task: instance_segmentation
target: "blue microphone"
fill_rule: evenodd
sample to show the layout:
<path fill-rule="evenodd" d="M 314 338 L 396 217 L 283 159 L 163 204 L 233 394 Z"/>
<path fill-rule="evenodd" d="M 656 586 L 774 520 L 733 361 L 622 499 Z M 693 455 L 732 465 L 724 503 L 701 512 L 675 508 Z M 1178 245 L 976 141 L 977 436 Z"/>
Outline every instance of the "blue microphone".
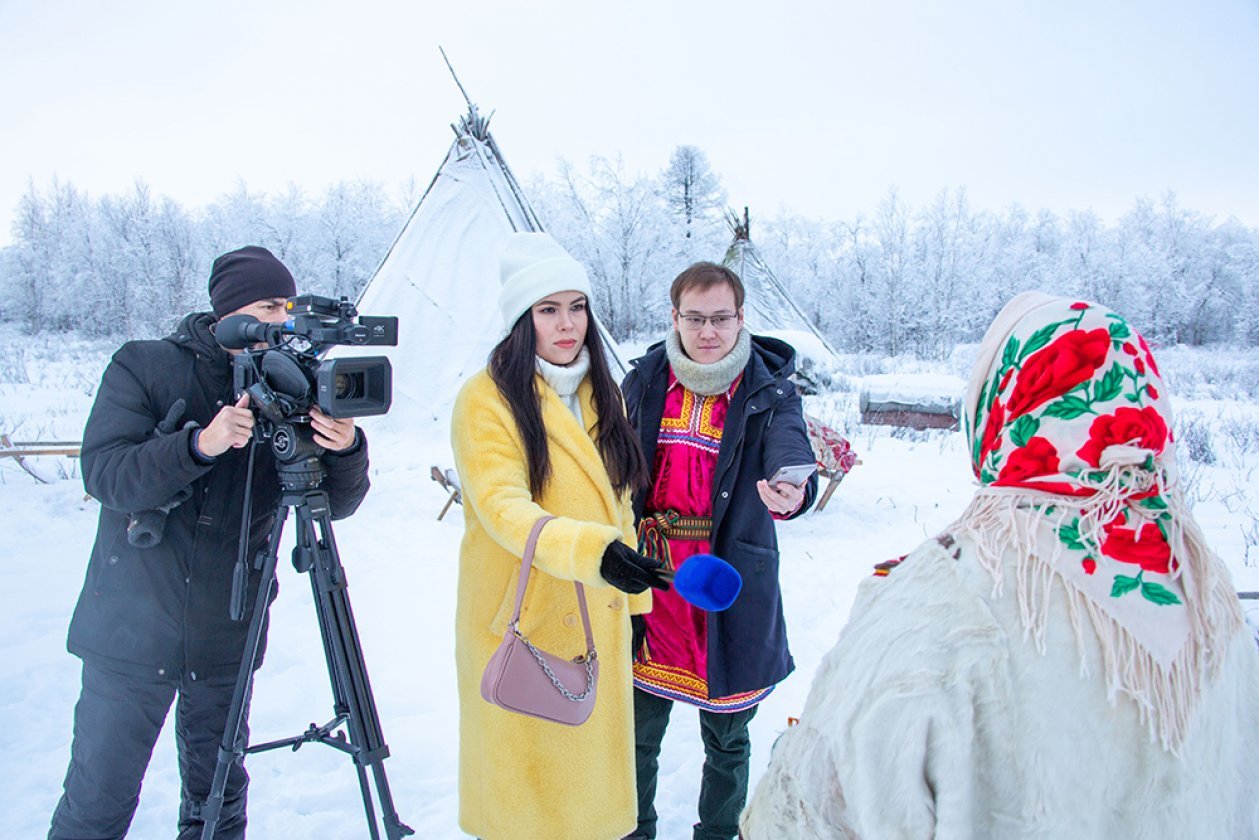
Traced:
<path fill-rule="evenodd" d="M 654 572 L 670 582 L 674 589 L 684 600 L 701 609 L 712 612 L 724 611 L 734 603 L 740 593 L 743 582 L 740 573 L 727 562 L 711 554 L 697 554 L 687 558 L 676 571 L 661 569 Z"/>

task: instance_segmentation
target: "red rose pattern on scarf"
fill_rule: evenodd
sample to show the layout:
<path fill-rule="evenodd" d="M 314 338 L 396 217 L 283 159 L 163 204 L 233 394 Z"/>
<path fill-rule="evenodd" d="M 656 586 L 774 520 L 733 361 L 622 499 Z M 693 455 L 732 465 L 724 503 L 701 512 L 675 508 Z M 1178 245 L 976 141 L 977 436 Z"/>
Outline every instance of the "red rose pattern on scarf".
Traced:
<path fill-rule="evenodd" d="M 1048 439 L 1041 437 L 1033 437 L 1023 446 L 1012 452 L 1002 468 L 998 477 L 994 484 L 1006 486 L 1016 486 L 1027 480 L 1040 476 L 1057 474 L 1059 470 L 1059 459 L 1057 449 Z"/>
<path fill-rule="evenodd" d="M 1128 443 L 1161 452 L 1167 439 L 1167 427 L 1161 415 L 1152 407 L 1138 409 L 1127 407 L 1119 407 L 1112 414 L 1099 416 L 1090 427 L 1090 440 L 1076 453 L 1093 467 L 1099 467 L 1102 452 L 1111 445 Z"/>
<path fill-rule="evenodd" d="M 1082 301 L 1069 306 L 1073 316 L 1046 324 L 1021 341 L 1017 335 L 1009 336 L 998 365 L 980 392 L 970 433 L 973 471 L 983 484 L 996 487 L 1027 488 L 1085 499 L 1095 493 L 1091 486 L 1109 474 L 1101 468 L 1102 453 L 1110 446 L 1129 445 L 1161 454 L 1172 437 L 1162 414 L 1153 404 L 1160 392 L 1150 380 L 1160 375 L 1148 346 L 1118 314 Z M 1066 548 L 1082 554 L 1081 565 L 1087 575 L 1096 574 L 1100 556 L 1133 567 L 1135 575 L 1114 574 L 1110 594 L 1115 599 L 1134 593 L 1155 605 L 1182 604 L 1176 593 L 1146 575 L 1167 576 L 1176 570 L 1163 522 L 1169 518 L 1166 502 L 1153 489 L 1129 496 L 1129 506 L 1139 507 L 1144 520 L 1132 523 L 1124 510 L 1103 526 L 1099 545 L 1081 533 L 1079 516 L 1057 526 L 1058 539 Z M 1084 444 L 1059 451 L 1072 438 L 1063 434 L 1064 422 Z M 1056 419 L 1055 433 L 1047 436 L 1042 427 L 1047 417 Z M 1052 504 L 1039 509 L 1048 516 L 1061 516 Z M 1153 455 L 1140 467 L 1152 472 L 1155 468 Z M 1088 315 L 1091 327 L 1081 326 Z"/>
<path fill-rule="evenodd" d="M 1097 329 L 1086 332 L 1079 329 L 1073 329 L 1020 363 L 1018 378 L 1008 402 L 1008 410 L 1011 417 L 1022 416 L 1050 400 L 1071 393 L 1082 383 L 1092 378 L 1095 371 L 1107 359 L 1111 338 L 1107 330 Z M 1027 356 L 1028 351 L 1038 340 L 1039 333 L 1032 337 L 1020 353 L 1020 360 Z M 1042 340 L 1052 335 L 1061 322 L 1042 328 Z M 1011 347 L 1018 353 L 1017 339 L 1012 339 Z"/>

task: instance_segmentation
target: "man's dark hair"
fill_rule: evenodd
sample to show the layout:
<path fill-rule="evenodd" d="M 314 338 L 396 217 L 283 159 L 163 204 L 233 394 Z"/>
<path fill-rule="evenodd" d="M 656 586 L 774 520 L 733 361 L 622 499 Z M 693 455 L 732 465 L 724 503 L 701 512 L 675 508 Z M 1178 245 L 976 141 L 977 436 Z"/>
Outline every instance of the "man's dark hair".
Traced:
<path fill-rule="evenodd" d="M 743 307 L 745 295 L 744 285 L 736 272 L 725 266 L 705 261 L 692 264 L 682 271 L 673 281 L 670 290 L 670 297 L 673 308 L 679 310 L 681 297 L 686 292 L 692 290 L 704 291 L 719 284 L 726 284 L 731 287 L 735 298 L 736 310 Z"/>
<path fill-rule="evenodd" d="M 524 444 L 528 469 L 530 491 L 535 497 L 540 494 L 551 474 L 548 448 L 541 410 L 541 398 L 535 378 L 536 336 L 531 308 L 518 319 L 507 336 L 492 350 L 489 362 L 489 373 L 509 407 Z M 648 466 L 637 437 L 626 417 L 622 395 L 609 369 L 602 340 L 594 316 L 587 303 L 589 318 L 584 345 L 589 352 L 594 405 L 597 412 L 596 443 L 612 485 L 617 492 L 633 491 L 645 486 L 649 478 Z"/>

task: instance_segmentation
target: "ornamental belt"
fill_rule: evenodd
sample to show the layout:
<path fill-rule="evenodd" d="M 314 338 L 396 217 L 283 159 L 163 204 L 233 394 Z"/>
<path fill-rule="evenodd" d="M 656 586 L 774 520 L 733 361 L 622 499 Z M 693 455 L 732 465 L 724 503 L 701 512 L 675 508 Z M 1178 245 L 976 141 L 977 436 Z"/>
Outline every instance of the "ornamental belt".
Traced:
<path fill-rule="evenodd" d="M 712 517 L 690 516 L 683 516 L 672 510 L 666 510 L 645 515 L 639 522 L 638 529 L 639 551 L 645 555 L 662 561 L 668 569 L 673 567 L 667 540 L 684 540 L 697 541 L 710 539 L 713 525 Z"/>

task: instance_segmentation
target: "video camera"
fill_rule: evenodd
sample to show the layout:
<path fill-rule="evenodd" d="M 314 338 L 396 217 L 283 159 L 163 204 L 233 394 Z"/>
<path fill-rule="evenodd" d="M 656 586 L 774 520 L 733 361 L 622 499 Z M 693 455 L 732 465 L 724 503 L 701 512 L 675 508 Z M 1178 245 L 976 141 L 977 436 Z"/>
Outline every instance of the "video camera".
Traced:
<path fill-rule="evenodd" d="M 380 837 L 377 808 L 389 840 L 400 840 L 415 833 L 397 816 L 382 761 L 388 755 L 349 601 L 345 576 L 332 527 L 332 500 L 321 484 L 327 473 L 310 420 L 315 406 L 334 419 L 383 414 L 391 407 L 391 365 L 386 357 L 341 358 L 323 361 L 319 357 L 333 345 L 397 345 L 397 317 L 360 317 L 348 300 L 305 295 L 286 300 L 287 320 L 281 324 L 264 323 L 248 315 L 223 318 L 215 327 L 216 340 L 225 348 L 241 350 L 232 358 L 235 394 L 248 393 L 255 420 L 249 451 L 236 564 L 233 571 L 228 613 L 232 621 L 250 620 L 208 796 L 200 806 L 202 840 L 213 840 L 223 811 L 230 768 L 251 753 L 314 742 L 324 743 L 353 756 L 372 838 Z M 264 635 L 267 605 L 275 595 L 277 552 L 289 509 L 295 511 L 297 524 L 292 559 L 297 571 L 309 573 L 333 695 L 335 718 L 322 726 L 312 724 L 300 735 L 246 747 L 248 703 Z M 269 440 L 281 491 L 268 536 L 249 569 L 255 459 L 262 442 Z M 247 610 L 252 582 L 256 581 L 252 614 Z M 377 789 L 374 799 L 368 784 L 369 767 Z"/>
<path fill-rule="evenodd" d="M 259 434 L 271 439 L 273 451 L 282 463 L 320 454 L 308 426 L 310 408 L 317 406 L 331 418 L 374 416 L 388 412 L 392 396 L 391 364 L 385 356 L 353 358 L 320 359 L 334 345 L 396 346 L 398 318 L 390 316 L 359 316 L 355 307 L 344 297 L 339 300 L 313 295 L 300 295 L 286 301 L 287 320 L 283 323 L 264 323 L 249 315 L 232 315 L 221 320 L 216 327 L 215 337 L 223 347 L 242 350 L 232 361 L 235 394 L 248 393 L 257 415 L 269 423 L 260 423 Z"/>

